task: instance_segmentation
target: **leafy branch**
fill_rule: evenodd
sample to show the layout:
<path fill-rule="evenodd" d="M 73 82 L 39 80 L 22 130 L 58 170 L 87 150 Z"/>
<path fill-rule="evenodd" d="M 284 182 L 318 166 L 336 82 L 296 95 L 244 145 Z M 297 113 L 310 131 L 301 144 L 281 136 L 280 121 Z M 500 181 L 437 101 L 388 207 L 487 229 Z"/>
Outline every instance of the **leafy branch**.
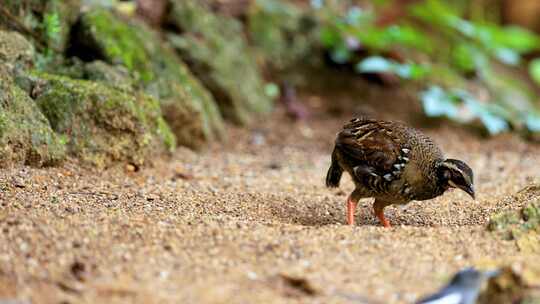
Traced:
<path fill-rule="evenodd" d="M 540 132 L 540 113 L 536 105 L 538 98 L 534 83 L 540 85 L 540 58 L 532 60 L 527 67 L 523 55 L 540 49 L 540 39 L 537 35 L 517 26 L 501 26 L 487 20 L 466 20 L 463 12 L 442 0 L 426 0 L 410 6 L 402 20 L 386 26 L 377 25 L 378 9 L 352 6 L 343 11 L 335 10 L 332 6 L 317 2 L 318 10 L 322 21 L 321 40 L 324 46 L 330 50 L 332 59 L 337 62 L 354 65 L 358 73 L 392 73 L 405 80 L 416 82 L 424 87 L 418 94 L 427 116 L 442 116 L 463 123 L 479 120 L 491 135 L 513 129 Z M 396 53 L 400 56 L 390 56 Z"/>

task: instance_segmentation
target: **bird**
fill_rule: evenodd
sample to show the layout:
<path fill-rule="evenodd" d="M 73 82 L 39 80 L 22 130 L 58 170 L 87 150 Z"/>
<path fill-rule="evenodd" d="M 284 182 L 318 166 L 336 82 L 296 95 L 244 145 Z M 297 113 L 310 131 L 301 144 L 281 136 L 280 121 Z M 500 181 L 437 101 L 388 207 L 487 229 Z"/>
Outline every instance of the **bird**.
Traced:
<path fill-rule="evenodd" d="M 450 188 L 457 188 L 463 190 L 475 200 L 475 193 L 473 179 L 473 170 L 463 161 L 449 158 L 445 158 L 440 148 L 425 134 L 401 122 L 377 120 L 368 118 L 354 118 L 344 125 L 342 130 L 337 134 L 331 158 L 331 163 L 326 176 L 326 186 L 330 188 L 338 187 L 342 176 L 345 171 L 350 175 L 355 185 L 355 189 L 349 196 L 347 200 L 347 222 L 350 226 L 355 224 L 354 216 L 358 200 L 362 198 L 374 197 L 373 210 L 375 215 L 384 227 L 391 227 L 390 222 L 384 217 L 384 208 L 389 205 L 396 204 L 402 205 L 414 200 L 422 201 L 434 198 L 441 195 Z"/>
<path fill-rule="evenodd" d="M 416 302 L 416 304 L 475 304 L 479 295 L 480 289 L 484 281 L 496 276 L 501 272 L 499 270 L 481 271 L 474 269 L 471 266 L 460 271 L 456 274 L 454 276 L 448 284 L 436 293 L 426 297 Z"/>

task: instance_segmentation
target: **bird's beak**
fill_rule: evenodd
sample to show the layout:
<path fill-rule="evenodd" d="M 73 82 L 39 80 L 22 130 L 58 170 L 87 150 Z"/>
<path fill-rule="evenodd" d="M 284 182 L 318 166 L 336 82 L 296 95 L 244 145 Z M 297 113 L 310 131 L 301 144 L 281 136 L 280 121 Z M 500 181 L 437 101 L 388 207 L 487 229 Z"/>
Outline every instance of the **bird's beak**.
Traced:
<path fill-rule="evenodd" d="M 474 187 L 472 184 L 468 185 L 458 185 L 451 180 L 447 182 L 449 183 L 449 185 L 454 188 L 458 188 L 462 190 L 471 196 L 474 201 L 475 199 L 475 194 Z"/>
<path fill-rule="evenodd" d="M 464 191 L 471 196 L 474 201 L 475 199 L 475 195 L 474 186 L 472 185 L 465 185 L 463 186 L 459 186 L 459 190 L 460 189 Z"/>

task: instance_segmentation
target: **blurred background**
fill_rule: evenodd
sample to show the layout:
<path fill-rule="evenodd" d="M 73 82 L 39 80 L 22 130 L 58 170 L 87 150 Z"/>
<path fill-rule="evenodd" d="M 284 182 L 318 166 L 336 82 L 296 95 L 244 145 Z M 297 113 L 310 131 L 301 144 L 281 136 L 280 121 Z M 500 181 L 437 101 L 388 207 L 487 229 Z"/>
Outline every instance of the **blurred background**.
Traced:
<path fill-rule="evenodd" d="M 481 269 L 504 268 L 502 274 L 490 283 L 479 304 L 538 303 L 540 280 L 540 161 L 540 1 L 534 0 L 289 0 L 0 0 L 0 298 L 24 303 L 302 303 L 412 303 L 444 286 L 458 270 L 472 265 Z M 345 225 L 345 201 L 354 185 L 347 176 L 338 190 L 323 187 L 336 132 L 355 115 L 402 121 L 426 132 L 450 157 L 463 160 L 474 169 L 476 202 L 455 190 L 432 200 L 385 208 L 393 229 L 381 228 L 372 213 L 371 199 L 360 201 L 356 227 Z"/>
<path fill-rule="evenodd" d="M 539 99 L 540 85 L 540 22 L 538 16 L 540 5 L 536 1 L 482 0 L 460 1 L 428 0 L 324 1 L 246 0 L 185 1 L 151 0 L 125 1 L 99 0 L 31 0 L 15 1 L 5 0 L 0 7 L 3 49 L 2 59 L 14 82 L 34 99 L 52 130 L 43 125 L 49 135 L 33 141 L 38 157 L 37 163 L 55 162 L 66 154 L 84 154 L 88 145 L 99 154 L 108 147 L 88 138 L 72 142 L 71 137 L 85 138 L 90 128 L 74 130 L 69 125 L 76 108 L 54 107 L 47 100 L 53 95 L 75 98 L 73 90 L 62 91 L 81 79 L 97 85 L 98 95 L 114 94 L 118 90 L 133 97 L 142 94 L 160 105 L 154 112 L 147 135 L 169 151 L 178 145 L 198 148 L 215 139 L 226 136 L 223 121 L 244 125 L 269 114 L 276 104 L 295 120 L 304 120 L 316 113 L 348 116 L 363 115 L 406 120 L 418 119 L 417 124 L 426 126 L 444 121 L 463 126 L 478 134 L 486 136 L 513 131 L 529 140 L 537 140 L 540 129 Z M 142 161 L 143 155 L 134 156 L 125 148 L 137 140 L 132 138 L 130 144 L 119 148 L 116 158 Z M 85 155 L 79 157 L 103 165 L 109 162 L 109 156 Z M 131 120 L 147 120 L 134 111 Z M 46 87 L 57 87 L 51 90 L 36 89 L 36 83 Z M 134 98 L 134 105 L 144 107 L 146 103 Z M 4 162 L 18 157 L 3 155 Z M 113 93 L 107 87 L 102 84 L 114 84 Z M 115 109 L 112 105 L 107 111 L 114 116 Z M 12 125 L 21 124 L 13 116 Z"/>

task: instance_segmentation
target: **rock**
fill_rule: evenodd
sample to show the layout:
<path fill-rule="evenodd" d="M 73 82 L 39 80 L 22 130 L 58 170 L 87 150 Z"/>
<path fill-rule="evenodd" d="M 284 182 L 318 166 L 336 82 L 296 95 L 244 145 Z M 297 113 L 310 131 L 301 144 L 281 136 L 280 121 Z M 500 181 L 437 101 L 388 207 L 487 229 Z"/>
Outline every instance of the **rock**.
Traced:
<path fill-rule="evenodd" d="M 491 279 L 486 290 L 479 295 L 478 304 L 505 304 L 509 303 L 522 304 L 540 304 L 540 291 L 538 287 L 540 283 L 540 268 L 536 265 L 515 265 L 502 268 L 500 274 L 496 277 Z"/>
<path fill-rule="evenodd" d="M 168 34 L 169 39 L 190 67 L 193 72 L 214 95 L 224 116 L 238 123 L 244 124 L 251 121 L 253 114 L 266 113 L 272 109 L 272 100 L 264 93 L 264 83 L 251 48 L 247 44 L 240 22 L 230 17 L 216 15 L 199 1 L 187 0 L 172 1 L 172 8 L 168 22 L 178 28 L 181 34 Z"/>
<path fill-rule="evenodd" d="M 204 143 L 220 137 L 223 133 L 223 124 L 221 116 L 213 98 L 190 72 L 186 65 L 180 60 L 173 50 L 145 25 L 134 20 L 130 21 L 124 20 L 107 10 L 101 9 L 95 9 L 84 14 L 76 28 L 73 37 L 72 45 L 68 52 L 71 56 L 78 57 L 84 61 L 91 62 L 95 60 L 102 60 L 113 65 L 122 65 L 129 71 L 130 75 L 146 92 L 159 100 L 165 117 L 180 144 L 195 148 L 199 147 Z"/>
<path fill-rule="evenodd" d="M 47 119 L 40 111 L 35 102 L 8 77 L 11 72 L 6 65 L 0 64 L 0 167 L 4 167 L 12 164 L 23 164 L 35 166 L 53 165 L 63 160 L 65 156 L 65 138 L 54 133 Z"/>
<path fill-rule="evenodd" d="M 12 31 L 0 31 L 0 64 L 6 64 L 11 65 L 12 68 L 22 68 L 29 67 L 33 65 L 34 55 L 34 48 L 32 44 L 28 41 L 20 34 L 16 32 Z"/>
<path fill-rule="evenodd" d="M 124 67 L 119 65 L 116 66 L 110 65 L 102 61 L 97 60 L 89 63 L 85 64 L 83 69 L 84 73 L 83 78 L 87 80 L 103 82 L 104 83 L 114 87 L 129 91 L 135 87 L 135 84 L 130 75 L 128 70 Z"/>
<path fill-rule="evenodd" d="M 317 30 L 317 23 L 314 17 L 309 10 L 301 9 L 295 5 L 281 0 L 255 0 L 250 7 L 247 18 L 247 28 L 251 43 L 252 43 L 260 56 L 267 65 L 275 70 L 285 70 L 300 64 L 305 64 L 306 60 L 312 58 L 317 58 L 317 56 L 312 56 L 313 51 L 318 49 L 319 33 Z"/>
<path fill-rule="evenodd" d="M 131 93 L 99 83 L 82 80 L 76 80 L 66 77 L 43 74 L 31 74 L 25 84 L 30 83 L 30 95 L 34 98 L 35 102 L 49 121 L 52 129 L 62 137 L 66 144 L 68 153 L 77 157 L 84 162 L 102 168 L 115 161 L 126 161 L 141 166 L 158 152 L 165 150 L 171 150 L 176 146 L 175 138 L 162 116 L 158 101 L 153 98 L 142 93 L 135 92 Z"/>
<path fill-rule="evenodd" d="M 52 129 L 48 121 L 31 98 L 14 83 L 13 76 L 18 71 L 33 66 L 34 48 L 23 36 L 18 33 L 10 31 L 0 31 L 0 167 L 16 164 L 25 164 L 35 166 L 53 165 L 65 159 L 65 147 L 63 138 L 56 135 Z"/>
<path fill-rule="evenodd" d="M 11 14 L 20 20 L 24 20 L 26 29 L 22 29 L 15 25 L 15 29 L 23 31 L 29 31 L 28 36 L 39 37 L 38 41 L 41 48 L 50 48 L 60 52 L 64 50 L 68 43 L 70 33 L 71 25 L 77 20 L 81 6 L 81 0 L 75 0 L 51 1 L 45 0 L 3 0 L 2 4 Z M 47 32 L 44 20 L 48 18 L 56 20 L 50 24 L 57 23 L 57 33 L 53 34 Z M 0 23 L 8 26 L 12 25 L 9 19 L 2 17 Z"/>
<path fill-rule="evenodd" d="M 540 253 L 540 186 L 537 184 L 533 184 L 526 187 L 515 195 L 515 198 L 523 198 L 528 200 L 527 204 L 519 211 L 508 211 L 497 214 L 491 217 L 488 226 L 488 230 L 498 233 L 506 239 L 511 240 L 515 240 L 518 247 L 521 251 L 532 253 Z"/>
<path fill-rule="evenodd" d="M 80 79 L 101 82 L 107 85 L 122 89 L 128 91 L 134 91 L 138 90 L 138 85 L 131 76 L 131 75 L 128 69 L 121 65 L 112 65 L 101 60 L 97 60 L 89 62 L 84 62 L 74 56 L 52 69 L 48 69 L 47 73 L 65 76 L 76 79 Z"/>

